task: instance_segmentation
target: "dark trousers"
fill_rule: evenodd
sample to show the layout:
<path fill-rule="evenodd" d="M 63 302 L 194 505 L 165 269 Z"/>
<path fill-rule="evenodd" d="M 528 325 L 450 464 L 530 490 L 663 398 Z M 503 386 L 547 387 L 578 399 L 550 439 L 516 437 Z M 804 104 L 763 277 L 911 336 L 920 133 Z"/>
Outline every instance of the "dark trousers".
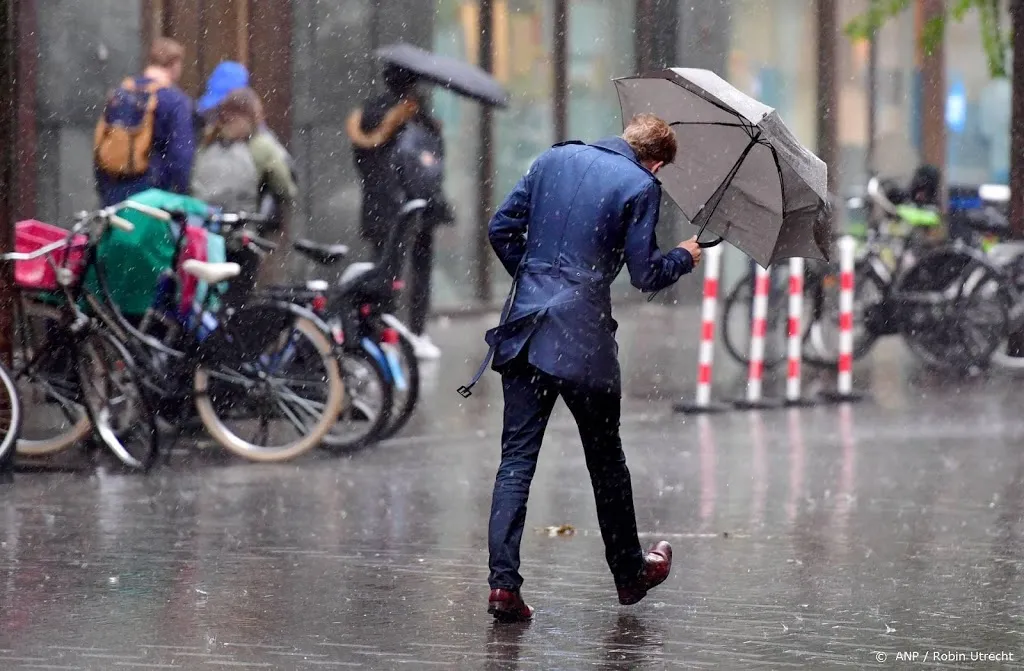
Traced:
<path fill-rule="evenodd" d="M 496 478 L 489 523 L 489 584 L 492 589 L 518 589 L 524 580 L 519 572 L 521 541 L 525 523 L 529 490 L 536 468 L 544 432 L 556 401 L 561 395 L 578 425 L 595 497 L 599 524 L 605 546 L 606 558 L 617 586 L 628 585 L 637 578 L 642 568 L 643 555 L 638 539 L 630 478 L 619 436 L 620 393 L 582 387 L 551 376 L 530 365 L 523 355 L 503 369 L 504 413 L 501 460 Z"/>
<path fill-rule="evenodd" d="M 425 225 L 415 236 L 412 247 L 412 257 L 410 261 L 409 326 L 413 333 L 420 335 L 425 333 L 430 307 L 434 233 L 433 225 Z"/>
<path fill-rule="evenodd" d="M 417 335 L 422 335 L 425 331 L 430 309 L 432 264 L 433 260 L 434 227 L 428 224 L 422 226 L 419 230 L 405 235 L 398 241 L 396 271 L 399 279 L 408 273 L 409 285 L 404 292 L 407 299 L 409 326 L 411 331 Z M 388 241 L 384 239 L 371 239 L 376 263 L 382 262 L 387 252 Z"/>

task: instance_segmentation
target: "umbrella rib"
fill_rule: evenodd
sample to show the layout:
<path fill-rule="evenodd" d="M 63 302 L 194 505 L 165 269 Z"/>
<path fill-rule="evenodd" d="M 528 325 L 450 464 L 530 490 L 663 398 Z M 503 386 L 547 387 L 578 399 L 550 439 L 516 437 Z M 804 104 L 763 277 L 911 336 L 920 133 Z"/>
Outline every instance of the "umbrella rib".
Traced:
<path fill-rule="evenodd" d="M 786 200 L 786 193 L 780 161 L 776 148 L 769 142 L 764 143 L 770 149 L 776 167 L 779 180 L 782 204 L 782 212 L 783 218 L 788 211 L 788 208 Z"/>
<path fill-rule="evenodd" d="M 748 123 L 720 122 L 688 121 L 676 121 L 670 123 L 669 126 L 684 125 L 697 125 L 712 126 L 735 127 L 747 129 L 749 135 L 749 131 L 754 127 Z"/>
<path fill-rule="evenodd" d="M 674 83 L 684 89 L 724 112 L 728 113 L 745 122 L 747 121 L 742 114 L 722 103 L 714 99 L 701 86 L 684 78 L 674 73 L 672 77 L 677 78 Z M 643 79 L 641 76 L 636 79 Z"/>
<path fill-rule="evenodd" d="M 697 214 L 695 218 L 699 218 L 703 215 L 708 204 L 711 204 L 711 209 L 704 218 L 704 220 L 700 227 L 697 237 L 701 235 L 712 217 L 738 171 L 753 147 L 757 145 L 760 137 L 760 129 L 758 129 L 758 135 L 754 136 L 740 155 L 728 174 L 720 185 Z M 698 225 L 696 221 L 692 224 Z"/>
<path fill-rule="evenodd" d="M 769 142 L 763 142 L 771 151 L 778 174 L 782 205 L 782 218 L 785 222 L 785 217 L 788 210 L 786 199 L 786 190 L 778 154 L 774 146 Z M 776 239 L 776 243 L 772 251 L 774 256 L 778 243 L 778 239 Z"/>

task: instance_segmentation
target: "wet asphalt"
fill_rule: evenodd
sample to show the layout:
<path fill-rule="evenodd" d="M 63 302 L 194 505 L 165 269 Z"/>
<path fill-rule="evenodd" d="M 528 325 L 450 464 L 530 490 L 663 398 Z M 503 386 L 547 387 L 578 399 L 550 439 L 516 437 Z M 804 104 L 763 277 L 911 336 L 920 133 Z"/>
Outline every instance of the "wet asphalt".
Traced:
<path fill-rule="evenodd" d="M 524 594 L 537 611 L 534 623 L 495 626 L 486 614 L 486 520 L 499 446 L 501 384 L 491 373 L 468 401 L 455 394 L 484 352 L 479 335 L 491 319 L 438 323 L 433 334 L 446 356 L 424 368 L 424 399 L 418 414 L 401 438 L 342 458 L 320 453 L 283 465 L 251 465 L 229 456 L 186 449 L 145 478 L 101 468 L 69 472 L 25 472 L 0 489 L 5 504 L 0 511 L 0 669 L 635 669 L 1024 668 L 1024 415 L 1020 381 L 1002 373 L 955 379 L 919 369 L 896 341 L 883 343 L 857 370 L 856 382 L 867 398 L 854 404 L 688 416 L 672 412 L 672 402 L 693 395 L 697 325 L 692 311 L 643 306 L 619 315 L 625 390 L 623 432 L 643 543 L 669 539 L 676 554 L 671 578 L 635 607 L 620 607 L 606 566 L 578 436 L 561 404 L 550 427 L 533 488 L 523 546 Z M 716 397 L 742 393 L 742 370 L 718 357 Z M 833 376 L 807 381 L 808 393 L 833 385 Z M 571 535 L 549 532 L 549 528 L 571 524 Z"/>

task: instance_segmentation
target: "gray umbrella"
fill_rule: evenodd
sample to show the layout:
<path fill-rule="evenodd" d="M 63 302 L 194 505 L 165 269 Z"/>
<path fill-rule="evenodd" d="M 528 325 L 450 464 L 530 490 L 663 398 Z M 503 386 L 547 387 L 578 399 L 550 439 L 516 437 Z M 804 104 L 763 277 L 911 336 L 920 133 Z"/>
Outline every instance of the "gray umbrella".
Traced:
<path fill-rule="evenodd" d="M 421 78 L 488 105 L 503 108 L 508 105 L 508 93 L 497 80 L 477 66 L 452 58 L 433 53 L 405 43 L 399 43 L 379 48 L 374 52 L 375 56 L 385 62 L 409 71 Z"/>
<path fill-rule="evenodd" d="M 638 113 L 651 113 L 671 123 L 680 145 L 676 160 L 657 173 L 666 191 L 687 218 L 703 232 L 705 228 L 739 248 L 763 267 L 788 257 L 828 260 L 830 231 L 826 164 L 797 141 L 773 109 L 742 93 L 709 70 L 674 68 L 646 76 L 614 79 L 625 124 Z"/>

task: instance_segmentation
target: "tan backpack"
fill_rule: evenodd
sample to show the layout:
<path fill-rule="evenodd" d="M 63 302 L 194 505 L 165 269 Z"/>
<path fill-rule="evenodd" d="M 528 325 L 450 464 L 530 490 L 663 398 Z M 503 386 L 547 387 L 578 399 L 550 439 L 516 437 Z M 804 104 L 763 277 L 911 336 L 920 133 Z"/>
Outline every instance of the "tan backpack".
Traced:
<path fill-rule="evenodd" d="M 95 163 L 100 171 L 112 177 L 127 178 L 142 176 L 148 171 L 154 135 L 155 115 L 159 90 L 165 87 L 154 81 L 140 88 L 134 79 L 128 78 L 109 97 L 95 131 L 94 150 Z"/>

